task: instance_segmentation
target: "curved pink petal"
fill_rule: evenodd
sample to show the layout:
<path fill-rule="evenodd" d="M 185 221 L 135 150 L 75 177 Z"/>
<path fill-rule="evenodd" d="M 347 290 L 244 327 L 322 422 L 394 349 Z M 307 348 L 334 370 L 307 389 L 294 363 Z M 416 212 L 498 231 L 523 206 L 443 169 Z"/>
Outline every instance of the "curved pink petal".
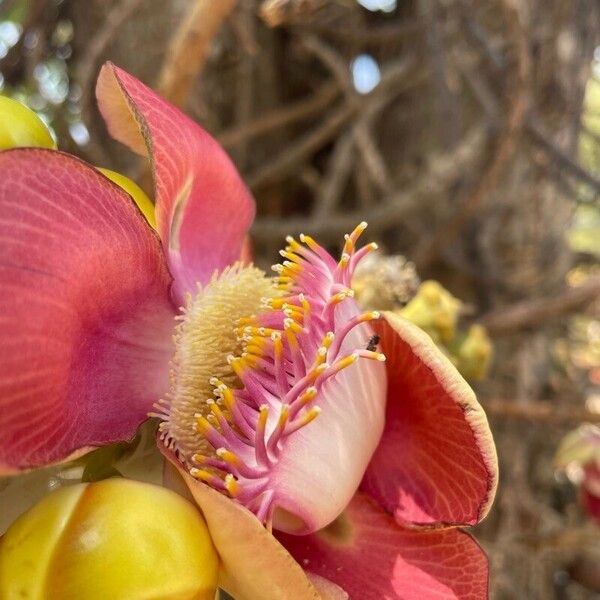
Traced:
<path fill-rule="evenodd" d="M 63 460 L 80 449 L 130 438 L 153 404 L 166 389 L 174 312 L 169 297 L 170 279 L 158 240 L 128 196 L 92 167 L 73 157 L 55 151 L 25 149 L 0 152 L 0 391 L 0 471 L 5 473 Z"/>
<path fill-rule="evenodd" d="M 273 528 L 293 533 L 302 534 L 320 529 L 335 519 L 343 510 L 357 490 L 369 462 L 380 441 L 384 427 L 386 407 L 386 363 L 375 360 L 360 359 L 326 382 L 320 390 L 316 401 L 321 411 L 316 419 L 286 439 L 284 449 L 273 473 L 276 509 L 273 520 Z M 347 356 L 357 349 L 365 348 L 374 331 L 364 322 L 352 330 L 345 338 L 340 350 L 340 356 Z M 339 329 L 360 311 L 353 300 L 349 299 L 339 305 L 336 314 L 336 328 Z"/>
<path fill-rule="evenodd" d="M 170 463 L 165 470 L 165 485 L 188 498 L 190 494 L 203 513 L 213 541 L 220 557 L 219 585 L 238 600 L 289 600 L 320 600 L 320 595 L 302 569 L 279 542 L 267 531 L 253 514 L 241 505 L 190 476 L 172 452 L 159 441 L 159 448 Z M 323 600 L 341 598 L 332 594 L 333 587 L 325 588 L 330 595 L 323 596 Z"/>
<path fill-rule="evenodd" d="M 468 534 L 454 528 L 439 530 L 408 530 L 401 527 L 365 495 L 357 494 L 343 515 L 327 528 L 309 536 L 299 536 L 277 533 L 278 538 L 304 568 L 336 583 L 353 598 L 364 600 L 412 600 L 439 599 L 482 600 L 487 598 L 488 582 L 487 558 L 479 546 Z"/>
<path fill-rule="evenodd" d="M 381 347 L 387 358 L 388 394 L 385 431 L 360 488 L 367 492 L 400 522 L 407 525 L 474 524 L 486 515 L 494 498 L 498 476 L 496 451 L 486 418 L 471 389 L 447 358 L 443 355 L 427 335 L 411 323 L 392 313 L 384 313 L 384 319 L 374 326 L 381 337 Z"/>
<path fill-rule="evenodd" d="M 158 227 L 174 278 L 178 300 L 188 291 L 197 292 L 197 282 L 205 283 L 216 270 L 220 270 L 240 257 L 244 239 L 254 215 L 254 201 L 230 159 L 220 145 L 205 131 L 176 108 L 132 76 L 108 62 L 102 69 L 96 86 L 99 105 L 111 135 L 138 153 L 150 156 L 156 184 L 156 215 Z"/>

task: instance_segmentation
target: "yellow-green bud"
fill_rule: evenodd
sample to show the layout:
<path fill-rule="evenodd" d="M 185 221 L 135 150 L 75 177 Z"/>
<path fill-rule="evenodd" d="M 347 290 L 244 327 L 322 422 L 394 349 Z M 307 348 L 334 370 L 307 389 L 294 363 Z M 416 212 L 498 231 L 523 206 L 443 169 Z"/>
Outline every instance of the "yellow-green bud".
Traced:
<path fill-rule="evenodd" d="M 493 351 L 493 346 L 485 328 L 478 324 L 473 324 L 461 344 L 458 351 L 458 368 L 462 375 L 468 380 L 481 380 L 485 378 L 488 372 Z"/>
<path fill-rule="evenodd" d="M 129 178 L 117 172 L 103 168 L 99 168 L 99 171 L 129 194 L 133 199 L 151 227 L 156 229 L 155 208 L 153 203 L 140 186 Z"/>
<path fill-rule="evenodd" d="M 99 482 L 63 488 L 49 495 L 15 521 L 0 541 L 0 598 L 8 600 L 23 598 L 30 600 L 84 598 L 88 600 L 138 600 L 152 598 L 214 600 L 217 583 L 218 559 L 205 522 L 199 511 L 190 503 L 170 490 L 148 484 L 122 479 L 110 479 Z"/>
<path fill-rule="evenodd" d="M 399 314 L 428 333 L 436 343 L 448 343 L 453 339 L 460 310 L 462 304 L 436 281 L 430 280 L 422 283 L 416 295 L 404 308 L 400 310 Z"/>
<path fill-rule="evenodd" d="M 19 147 L 39 147 L 55 149 L 56 145 L 47 127 L 34 111 L 19 102 L 4 96 L 0 96 L 0 150 L 4 150 Z"/>

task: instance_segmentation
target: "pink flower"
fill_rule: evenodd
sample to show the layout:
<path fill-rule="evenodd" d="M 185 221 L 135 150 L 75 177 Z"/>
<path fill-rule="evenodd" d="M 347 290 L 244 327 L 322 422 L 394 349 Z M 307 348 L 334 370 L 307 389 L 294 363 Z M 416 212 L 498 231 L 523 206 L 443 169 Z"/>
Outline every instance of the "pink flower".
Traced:
<path fill-rule="evenodd" d="M 122 190 L 92 167 L 71 156 L 52 150 L 18 149 L 0 153 L 0 355 L 0 467 L 5 474 L 62 461 L 100 445 L 130 438 L 149 413 L 161 417 L 160 445 L 204 513 L 222 561 L 222 585 L 237 598 L 286 598 L 345 597 L 340 587 L 354 598 L 484 598 L 487 594 L 487 562 L 477 543 L 455 526 L 476 524 L 491 507 L 497 480 L 496 454 L 486 419 L 470 388 L 424 332 L 397 316 L 360 311 L 352 297 L 351 278 L 354 267 L 375 245 L 356 246 L 365 223 L 348 236 L 338 261 L 308 236 L 289 239 L 274 282 L 257 269 L 240 263 L 255 203 L 224 151 L 206 132 L 127 73 L 108 64 L 102 69 L 97 88 L 100 108 L 114 137 L 150 159 L 155 178 L 157 236 Z M 171 486 L 182 483 L 170 473 Z"/>

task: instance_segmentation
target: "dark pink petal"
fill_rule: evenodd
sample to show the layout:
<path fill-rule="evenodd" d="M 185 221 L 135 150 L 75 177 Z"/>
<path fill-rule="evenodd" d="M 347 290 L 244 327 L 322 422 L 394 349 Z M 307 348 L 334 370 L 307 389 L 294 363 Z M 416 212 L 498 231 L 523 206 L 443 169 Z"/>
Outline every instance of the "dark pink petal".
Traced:
<path fill-rule="evenodd" d="M 432 342 L 431 338 L 414 325 L 392 313 L 384 313 L 384 319 L 375 326 L 381 338 L 381 347 L 387 358 L 388 390 L 386 425 L 382 439 L 360 487 L 375 499 L 401 523 L 409 526 L 451 524 L 474 524 L 486 515 L 493 500 L 497 483 L 497 461 L 495 448 L 486 417 L 473 392 L 451 363 Z"/>
<path fill-rule="evenodd" d="M 584 478 L 581 487 L 581 500 L 584 508 L 590 517 L 593 518 L 600 526 L 600 463 L 594 460 L 588 463 L 584 468 Z"/>
<path fill-rule="evenodd" d="M 487 598 L 488 582 L 487 558 L 476 542 L 467 534 L 454 528 L 439 530 L 406 530 L 399 526 L 367 496 L 359 493 L 346 510 L 333 524 L 317 533 L 306 536 L 296 536 L 280 533 L 275 534 L 283 544 L 304 568 L 335 583 L 348 593 L 351 599 L 370 600 L 418 600 L 437 599 L 483 600 Z"/>
<path fill-rule="evenodd" d="M 4 473 L 60 461 L 82 449 L 129 438 L 168 384 L 168 364 L 172 350 L 173 308 L 169 299 L 170 279 L 158 240 L 129 197 L 123 191 L 90 166 L 73 157 L 54 151 L 28 149 L 0 152 L 0 471 Z"/>
<path fill-rule="evenodd" d="M 138 153 L 150 156 L 156 184 L 156 215 L 158 227 L 175 281 L 177 295 L 179 299 L 187 291 L 197 292 L 196 282 L 206 282 L 216 269 L 220 270 L 240 257 L 245 236 L 253 218 L 255 209 L 254 202 L 232 162 L 220 145 L 205 131 L 176 108 L 126 72 L 108 62 L 103 67 L 97 83 L 97 93 L 99 105 L 111 135 Z"/>

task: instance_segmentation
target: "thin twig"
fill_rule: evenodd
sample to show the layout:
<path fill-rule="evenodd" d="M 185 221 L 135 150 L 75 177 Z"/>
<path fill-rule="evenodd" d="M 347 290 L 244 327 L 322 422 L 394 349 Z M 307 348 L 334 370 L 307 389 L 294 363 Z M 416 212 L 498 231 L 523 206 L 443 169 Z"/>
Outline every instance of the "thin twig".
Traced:
<path fill-rule="evenodd" d="M 552 297 L 545 297 L 526 300 L 484 315 L 479 321 L 495 336 L 512 333 L 516 330 L 534 327 L 549 321 L 559 319 L 562 315 L 580 310 L 587 305 L 600 297 L 600 275 L 590 276 L 582 285 L 570 288 Z"/>
<path fill-rule="evenodd" d="M 524 123 L 529 102 L 530 73 L 531 69 L 527 35 L 518 12 L 510 0 L 502 0 L 500 4 L 514 45 L 515 55 L 514 80 L 512 84 L 514 91 L 511 98 L 505 127 L 501 129 L 494 144 L 492 158 L 476 186 L 449 221 L 445 221 L 438 226 L 430 237 L 425 239 L 416 250 L 413 256 L 415 261 L 422 270 L 433 262 L 445 248 L 454 240 L 465 224 L 474 214 L 499 181 L 501 176 L 513 157 Z"/>
<path fill-rule="evenodd" d="M 78 62 L 77 73 L 77 78 L 82 90 L 82 109 L 85 114 L 89 114 L 88 110 L 93 94 L 93 83 L 97 75 L 97 67 L 105 52 L 123 24 L 128 20 L 141 5 L 144 0 L 123 0 L 109 11 L 100 28 L 86 46 L 86 52 Z"/>
<path fill-rule="evenodd" d="M 202 70 L 212 48 L 214 39 L 226 18 L 230 15 L 235 5 L 235 0 L 195 0 L 174 35 L 166 55 L 167 59 L 162 67 L 158 82 L 158 88 L 162 95 L 178 106 L 183 107 L 186 103 L 195 80 Z"/>
<path fill-rule="evenodd" d="M 539 123 L 533 121 L 526 123 L 526 130 L 532 140 L 552 158 L 556 162 L 571 173 L 578 179 L 592 188 L 595 192 L 600 194 L 600 180 L 585 169 L 554 144 L 547 134 L 543 131 Z"/>
<path fill-rule="evenodd" d="M 487 414 L 511 419 L 528 420 L 541 424 L 554 423 L 579 423 L 583 422 L 600 423 L 600 413 L 590 411 L 581 407 L 559 405 L 558 402 L 548 400 L 540 401 L 519 401 L 504 399 L 484 399 L 480 401 Z"/>
<path fill-rule="evenodd" d="M 313 95 L 288 106 L 276 109 L 270 113 L 258 118 L 247 124 L 226 130 L 217 136 L 222 145 L 229 148 L 246 142 L 256 137 L 268 134 L 276 130 L 311 117 L 327 108 L 339 94 L 340 89 L 338 83 L 334 81 L 325 84 Z"/>

